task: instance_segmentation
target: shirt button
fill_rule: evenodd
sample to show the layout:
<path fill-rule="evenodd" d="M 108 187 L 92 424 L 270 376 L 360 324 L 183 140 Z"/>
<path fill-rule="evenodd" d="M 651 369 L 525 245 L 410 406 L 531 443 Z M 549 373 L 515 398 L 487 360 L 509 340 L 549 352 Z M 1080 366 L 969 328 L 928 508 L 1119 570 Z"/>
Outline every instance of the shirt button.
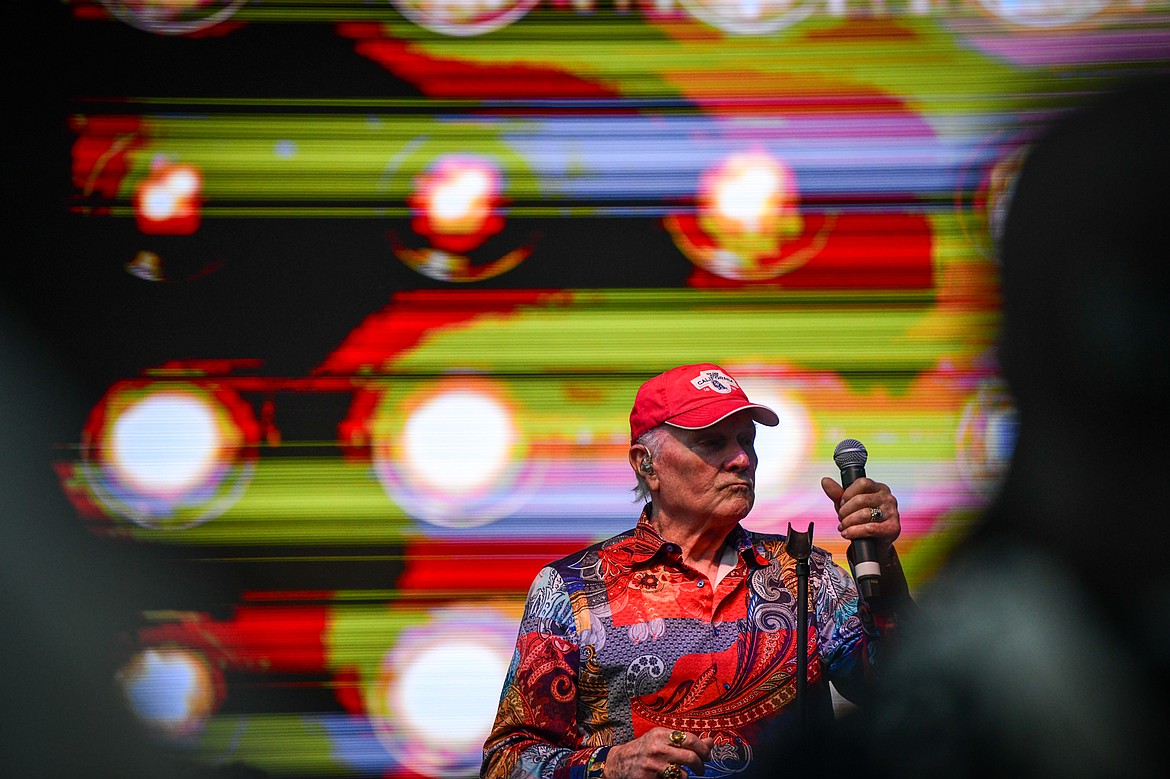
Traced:
<path fill-rule="evenodd" d="M 705 586 L 705 581 L 701 580 L 697 582 L 697 587 L 701 588 Z"/>

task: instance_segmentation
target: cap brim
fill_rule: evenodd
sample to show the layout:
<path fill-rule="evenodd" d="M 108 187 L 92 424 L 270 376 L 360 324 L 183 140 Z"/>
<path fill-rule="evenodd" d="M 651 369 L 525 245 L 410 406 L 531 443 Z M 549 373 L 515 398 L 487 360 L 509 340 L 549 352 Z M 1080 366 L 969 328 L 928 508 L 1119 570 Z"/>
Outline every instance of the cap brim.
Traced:
<path fill-rule="evenodd" d="M 695 430 L 706 428 L 718 423 L 730 416 L 744 410 L 751 410 L 754 421 L 767 426 L 777 426 L 780 418 L 773 410 L 763 405 L 730 400 L 729 402 L 716 402 L 682 413 L 664 422 L 680 429 Z"/>

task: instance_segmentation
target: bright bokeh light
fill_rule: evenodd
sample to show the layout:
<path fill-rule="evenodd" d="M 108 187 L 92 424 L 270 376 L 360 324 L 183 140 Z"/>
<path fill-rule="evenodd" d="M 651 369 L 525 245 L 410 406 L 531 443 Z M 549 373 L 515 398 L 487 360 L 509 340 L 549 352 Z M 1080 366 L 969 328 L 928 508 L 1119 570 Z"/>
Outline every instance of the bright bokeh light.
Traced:
<path fill-rule="evenodd" d="M 201 185 L 201 178 L 195 170 L 189 166 L 177 166 L 168 172 L 164 179 L 167 186 L 177 197 L 188 197 L 197 193 Z"/>
<path fill-rule="evenodd" d="M 428 615 L 428 620 L 405 629 L 383 658 L 381 672 L 374 685 L 367 690 L 368 702 L 378 735 L 388 751 L 414 773 L 437 777 L 476 776 L 481 759 L 483 743 L 489 734 L 514 647 L 516 615 L 492 606 L 459 604 L 435 610 Z"/>
<path fill-rule="evenodd" d="M 383 393 L 368 422 L 373 470 L 391 499 L 410 515 L 439 527 L 479 527 L 511 514 L 532 499 L 545 467 L 537 459 L 530 458 L 527 438 L 519 422 L 518 411 L 503 383 L 468 377 L 453 378 L 425 383 L 411 389 L 395 388 Z"/>
<path fill-rule="evenodd" d="M 741 226 L 744 231 L 755 232 L 759 230 L 778 193 L 780 183 L 778 173 L 774 165 L 769 165 L 766 160 L 761 164 L 752 164 L 744 159 L 732 162 L 727 171 L 715 182 L 714 206 L 722 217 Z"/>
<path fill-rule="evenodd" d="M 184 166 L 172 169 L 159 178 L 144 184 L 142 198 L 142 213 L 146 217 L 155 221 L 174 218 L 188 208 L 190 198 L 198 193 L 200 188 L 200 177 L 191 167 Z"/>
<path fill-rule="evenodd" d="M 198 229 L 201 217 L 202 177 L 197 169 L 189 165 L 174 165 L 159 161 L 149 175 L 139 186 L 135 198 L 135 215 L 139 229 L 148 234 L 189 235 Z"/>
<path fill-rule="evenodd" d="M 459 37 L 475 36 L 505 27 L 523 16 L 532 8 L 538 4 L 539 0 L 391 0 L 403 15 L 419 26 L 444 35 Z"/>
<path fill-rule="evenodd" d="M 416 202 L 420 204 L 429 230 L 442 235 L 470 235 L 479 233 L 485 229 L 499 194 L 499 173 L 494 167 L 483 161 L 456 157 L 443 159 L 416 180 Z"/>
<path fill-rule="evenodd" d="M 83 432 L 81 472 L 90 498 L 113 516 L 124 517 L 143 527 L 165 529 L 189 528 L 220 515 L 238 500 L 254 472 L 259 429 L 250 407 L 229 389 L 184 382 L 149 382 L 130 381 L 114 386 L 91 413 Z"/>
<path fill-rule="evenodd" d="M 470 168 L 455 172 L 445 180 L 437 184 L 430 201 L 432 213 L 437 221 L 444 223 L 462 220 L 471 215 L 490 193 L 490 178 L 483 169 Z"/>
<path fill-rule="evenodd" d="M 151 727 L 172 735 L 184 735 L 199 729 L 214 709 L 216 700 L 214 676 L 205 659 L 195 652 L 182 648 L 151 648 L 139 652 L 116 675 L 126 701 L 134 714 Z"/>
<path fill-rule="evenodd" d="M 504 211 L 504 179 L 500 164 L 495 159 L 465 155 L 444 155 L 428 166 L 425 172 L 414 178 L 412 191 L 408 199 L 412 214 L 411 227 L 415 235 L 407 241 L 392 240 L 394 251 L 400 260 L 423 275 L 443 281 L 474 282 L 490 278 L 510 270 L 525 260 L 532 251 L 530 244 L 515 245 L 502 254 L 486 251 L 484 244 L 503 230 L 506 219 Z M 419 239 L 425 240 L 425 245 L 419 245 Z"/>
<path fill-rule="evenodd" d="M 771 279 L 800 268 L 823 249 L 832 220 L 814 220 L 815 232 L 806 232 L 805 218 L 801 211 L 796 177 L 786 162 L 764 149 L 730 154 L 705 170 L 699 178 L 694 215 L 679 211 L 668 216 L 664 222 L 680 250 L 695 264 L 723 278 L 742 281 L 755 281 Z M 803 239 L 803 245 L 797 250 L 797 239 Z"/>
<path fill-rule="evenodd" d="M 784 167 L 772 156 L 762 153 L 734 154 L 703 177 L 700 196 L 703 210 L 713 217 L 719 232 L 759 234 L 770 232 L 777 218 L 790 209 L 793 199 L 790 177 Z"/>
<path fill-rule="evenodd" d="M 468 639 L 453 639 L 444 644 L 423 649 L 402 671 L 398 687 L 394 692 L 404 721 L 410 729 L 429 742 L 448 742 L 459 746 L 480 745 L 486 724 L 494 718 L 509 657 L 477 641 Z"/>
<path fill-rule="evenodd" d="M 490 488 L 510 464 L 512 452 L 518 436 L 509 409 L 493 396 L 471 389 L 458 389 L 442 392 L 425 402 L 415 410 L 406 424 L 402 455 L 410 472 L 422 487 L 448 494 L 466 494 Z"/>
<path fill-rule="evenodd" d="M 145 397 L 122 412 L 114 422 L 108 445 L 111 455 L 110 460 L 119 478 L 136 489 L 149 493 L 166 495 L 189 490 L 202 483 L 215 466 L 224 444 L 214 411 L 204 399 L 186 393 L 161 391 Z"/>

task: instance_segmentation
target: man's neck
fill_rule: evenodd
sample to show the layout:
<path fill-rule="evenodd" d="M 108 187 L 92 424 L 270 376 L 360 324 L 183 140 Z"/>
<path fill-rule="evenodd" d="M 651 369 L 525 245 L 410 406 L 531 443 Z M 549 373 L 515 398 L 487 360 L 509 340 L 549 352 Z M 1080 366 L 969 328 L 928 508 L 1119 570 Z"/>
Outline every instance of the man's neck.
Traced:
<path fill-rule="evenodd" d="M 738 520 L 729 520 L 730 524 L 723 522 L 675 519 L 660 511 L 652 511 L 649 519 L 652 526 L 663 539 L 679 545 L 682 551 L 683 560 L 689 565 L 702 573 L 713 582 L 716 580 L 726 541 L 730 533 L 738 524 Z"/>

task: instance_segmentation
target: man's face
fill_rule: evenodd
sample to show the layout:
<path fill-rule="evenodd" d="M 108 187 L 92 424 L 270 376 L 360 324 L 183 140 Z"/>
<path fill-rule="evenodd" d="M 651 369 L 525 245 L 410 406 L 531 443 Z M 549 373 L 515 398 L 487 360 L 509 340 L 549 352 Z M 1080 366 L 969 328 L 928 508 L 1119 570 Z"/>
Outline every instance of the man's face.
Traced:
<path fill-rule="evenodd" d="M 666 426 L 671 434 L 664 438 L 653 464 L 660 483 L 655 499 L 656 508 L 675 519 L 718 524 L 734 524 L 749 513 L 754 503 L 754 482 L 757 457 L 754 446 L 757 428 L 749 410 L 736 413 L 716 424 L 700 430 L 687 430 Z"/>

